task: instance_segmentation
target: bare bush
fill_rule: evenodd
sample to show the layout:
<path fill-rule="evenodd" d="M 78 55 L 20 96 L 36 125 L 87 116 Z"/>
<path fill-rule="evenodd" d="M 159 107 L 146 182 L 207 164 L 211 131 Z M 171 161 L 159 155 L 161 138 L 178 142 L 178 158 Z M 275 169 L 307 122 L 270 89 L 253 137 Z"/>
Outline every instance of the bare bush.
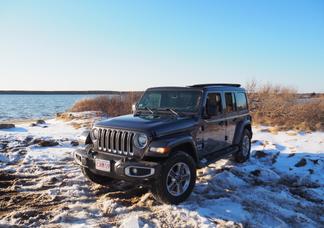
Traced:
<path fill-rule="evenodd" d="M 314 98 L 311 96 L 301 99 L 300 96 L 295 89 L 287 87 L 269 84 L 258 86 L 256 82 L 252 81 L 246 85 L 250 106 L 251 113 L 255 124 L 259 124 L 275 126 L 280 130 L 294 129 L 299 130 L 319 130 L 323 131 L 324 129 L 323 122 L 324 124 L 324 98 L 321 96 Z"/>
<path fill-rule="evenodd" d="M 259 85 L 254 81 L 250 81 L 245 87 L 248 93 L 250 110 L 253 118 L 253 123 L 272 126 L 279 130 L 285 130 L 292 129 L 309 131 L 312 130 L 319 130 L 324 131 L 324 98 L 323 94 L 310 94 L 306 96 L 302 96 L 293 88 L 278 85 L 268 84 Z M 110 116 L 116 116 L 130 113 L 132 104 L 137 102 L 142 94 L 142 92 L 127 92 L 129 93 L 124 93 L 120 96 L 100 96 L 93 98 L 86 99 L 76 102 L 70 111 L 74 112 L 87 111 L 100 111 L 107 114 Z"/>
<path fill-rule="evenodd" d="M 76 102 L 70 110 L 71 112 L 94 111 L 100 111 L 104 113 L 108 114 L 108 116 L 117 116 L 131 113 L 131 108 L 132 104 L 136 103 L 139 99 L 142 94 L 142 92 L 128 92 L 126 93 L 122 93 L 121 95 L 107 96 L 96 96 L 98 97 L 84 99 Z"/>

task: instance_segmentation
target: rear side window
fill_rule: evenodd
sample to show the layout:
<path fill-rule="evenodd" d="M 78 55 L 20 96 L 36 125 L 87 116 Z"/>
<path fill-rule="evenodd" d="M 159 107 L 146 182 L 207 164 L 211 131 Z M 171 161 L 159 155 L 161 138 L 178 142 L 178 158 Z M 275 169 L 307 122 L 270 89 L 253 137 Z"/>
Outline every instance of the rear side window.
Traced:
<path fill-rule="evenodd" d="M 225 94 L 226 110 L 226 112 L 233 112 L 235 109 L 234 101 L 233 96 L 233 94 L 228 92 L 226 93 Z"/>
<path fill-rule="evenodd" d="M 239 92 L 241 93 L 236 93 L 236 97 L 237 111 L 239 111 L 246 110 L 247 108 L 247 101 L 245 93 L 243 93 Z"/>

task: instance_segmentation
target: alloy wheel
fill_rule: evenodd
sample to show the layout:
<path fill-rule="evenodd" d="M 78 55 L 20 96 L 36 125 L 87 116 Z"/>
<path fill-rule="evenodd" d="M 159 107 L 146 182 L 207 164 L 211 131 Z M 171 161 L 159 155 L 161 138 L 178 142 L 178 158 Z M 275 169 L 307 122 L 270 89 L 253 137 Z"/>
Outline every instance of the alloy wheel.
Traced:
<path fill-rule="evenodd" d="M 179 196 L 183 194 L 188 188 L 190 183 L 191 175 L 190 169 L 188 165 L 187 164 L 182 162 L 177 162 L 179 163 L 174 164 L 169 171 L 167 177 L 167 189 L 170 194 L 174 196 Z"/>

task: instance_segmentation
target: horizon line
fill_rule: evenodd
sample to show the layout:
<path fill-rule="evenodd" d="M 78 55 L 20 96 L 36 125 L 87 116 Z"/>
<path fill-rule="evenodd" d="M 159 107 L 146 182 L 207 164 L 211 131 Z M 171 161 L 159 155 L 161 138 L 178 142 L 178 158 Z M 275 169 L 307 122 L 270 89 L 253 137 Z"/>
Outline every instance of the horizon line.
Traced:
<path fill-rule="evenodd" d="M 126 91 L 108 90 L 0 90 L 0 94 L 115 94 L 131 92 L 144 92 L 142 91 Z"/>
<path fill-rule="evenodd" d="M 132 92 L 143 92 L 146 90 L 131 90 L 127 91 L 123 90 L 122 91 L 114 90 L 0 90 L 0 95 L 3 94 L 50 94 L 95 94 L 116 94 Z M 319 94 L 324 94 L 324 92 L 317 92 L 311 91 L 313 92 L 298 92 L 295 94 L 314 94 L 312 93 Z"/>

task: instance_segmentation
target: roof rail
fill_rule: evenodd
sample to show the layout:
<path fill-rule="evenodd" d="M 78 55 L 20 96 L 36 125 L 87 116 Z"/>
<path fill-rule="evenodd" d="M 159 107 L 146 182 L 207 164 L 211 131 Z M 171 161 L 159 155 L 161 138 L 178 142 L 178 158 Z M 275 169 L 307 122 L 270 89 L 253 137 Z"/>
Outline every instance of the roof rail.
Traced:
<path fill-rule="evenodd" d="M 200 88 L 203 87 L 218 86 L 224 86 L 237 87 L 241 87 L 241 85 L 239 84 L 223 83 L 213 83 L 209 84 L 196 84 L 189 87 L 196 87 Z"/>

